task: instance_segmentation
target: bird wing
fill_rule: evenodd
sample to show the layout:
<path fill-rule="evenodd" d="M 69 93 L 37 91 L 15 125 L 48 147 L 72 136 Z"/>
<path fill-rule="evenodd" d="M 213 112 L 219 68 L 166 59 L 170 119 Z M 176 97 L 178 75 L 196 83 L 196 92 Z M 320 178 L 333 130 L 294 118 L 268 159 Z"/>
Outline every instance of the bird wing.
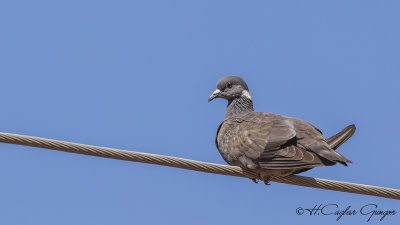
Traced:
<path fill-rule="evenodd" d="M 325 165 L 323 160 L 315 153 L 297 145 L 297 133 L 291 118 L 269 113 L 253 112 L 234 119 L 226 120 L 220 125 L 217 135 L 216 140 L 217 147 L 222 156 L 229 164 L 251 169 L 261 168 L 264 169 L 273 169 L 288 170 L 317 167 Z"/>

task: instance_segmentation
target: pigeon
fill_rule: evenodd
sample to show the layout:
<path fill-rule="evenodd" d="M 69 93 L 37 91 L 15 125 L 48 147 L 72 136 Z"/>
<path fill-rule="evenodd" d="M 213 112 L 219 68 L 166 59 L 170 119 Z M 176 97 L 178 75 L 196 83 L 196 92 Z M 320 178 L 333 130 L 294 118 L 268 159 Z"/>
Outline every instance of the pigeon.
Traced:
<path fill-rule="evenodd" d="M 303 172 L 315 167 L 326 166 L 331 166 L 339 163 L 345 166 L 353 162 L 334 150 L 342 144 L 355 133 L 355 125 L 351 125 L 347 127 L 341 132 L 327 139 L 325 139 L 320 130 L 310 123 L 294 118 L 267 112 L 255 112 L 253 108 L 253 102 L 247 85 L 242 78 L 235 76 L 227 76 L 220 79 L 217 83 L 217 87 L 208 100 L 209 102 L 217 98 L 227 99 L 228 103 L 226 113 L 223 122 L 218 126 L 215 142 L 217 148 L 222 157 L 228 164 L 240 167 L 244 169 L 256 171 L 260 179 L 269 185 L 270 176 L 286 176 Z"/>

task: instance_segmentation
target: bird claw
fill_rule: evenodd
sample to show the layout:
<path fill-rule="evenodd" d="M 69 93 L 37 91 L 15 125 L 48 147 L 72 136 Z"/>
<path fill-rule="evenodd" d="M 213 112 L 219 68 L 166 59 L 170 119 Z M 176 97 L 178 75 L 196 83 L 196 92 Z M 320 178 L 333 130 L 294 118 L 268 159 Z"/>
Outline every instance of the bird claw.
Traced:
<path fill-rule="evenodd" d="M 271 177 L 269 176 L 264 176 L 262 180 L 263 180 L 265 185 L 271 185 L 270 182 Z"/>
<path fill-rule="evenodd" d="M 262 180 L 263 181 L 265 185 L 272 185 L 270 184 L 271 176 L 267 175 L 264 176 L 262 176 L 257 179 L 258 178 L 250 178 L 253 182 L 257 184 L 259 182 L 258 179 Z"/>

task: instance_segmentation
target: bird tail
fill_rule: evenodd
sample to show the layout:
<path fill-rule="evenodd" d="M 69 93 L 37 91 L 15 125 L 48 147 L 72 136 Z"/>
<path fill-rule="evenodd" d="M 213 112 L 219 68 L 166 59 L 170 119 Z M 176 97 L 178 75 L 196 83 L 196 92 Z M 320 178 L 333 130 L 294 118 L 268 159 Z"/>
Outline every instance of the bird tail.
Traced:
<path fill-rule="evenodd" d="M 329 145 L 331 148 L 335 150 L 345 142 L 351 137 L 352 137 L 356 130 L 356 127 L 353 123 L 345 128 L 340 132 L 326 139 L 326 141 Z"/>

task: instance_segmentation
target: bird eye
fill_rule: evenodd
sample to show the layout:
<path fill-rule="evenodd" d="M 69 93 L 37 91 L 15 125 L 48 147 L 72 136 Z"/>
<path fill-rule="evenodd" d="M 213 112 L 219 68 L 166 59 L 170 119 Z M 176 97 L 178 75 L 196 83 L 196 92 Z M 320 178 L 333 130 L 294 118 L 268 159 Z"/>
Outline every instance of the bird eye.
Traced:
<path fill-rule="evenodd" d="M 231 88 L 232 86 L 231 82 L 230 84 L 229 82 L 226 86 L 226 88 Z"/>

